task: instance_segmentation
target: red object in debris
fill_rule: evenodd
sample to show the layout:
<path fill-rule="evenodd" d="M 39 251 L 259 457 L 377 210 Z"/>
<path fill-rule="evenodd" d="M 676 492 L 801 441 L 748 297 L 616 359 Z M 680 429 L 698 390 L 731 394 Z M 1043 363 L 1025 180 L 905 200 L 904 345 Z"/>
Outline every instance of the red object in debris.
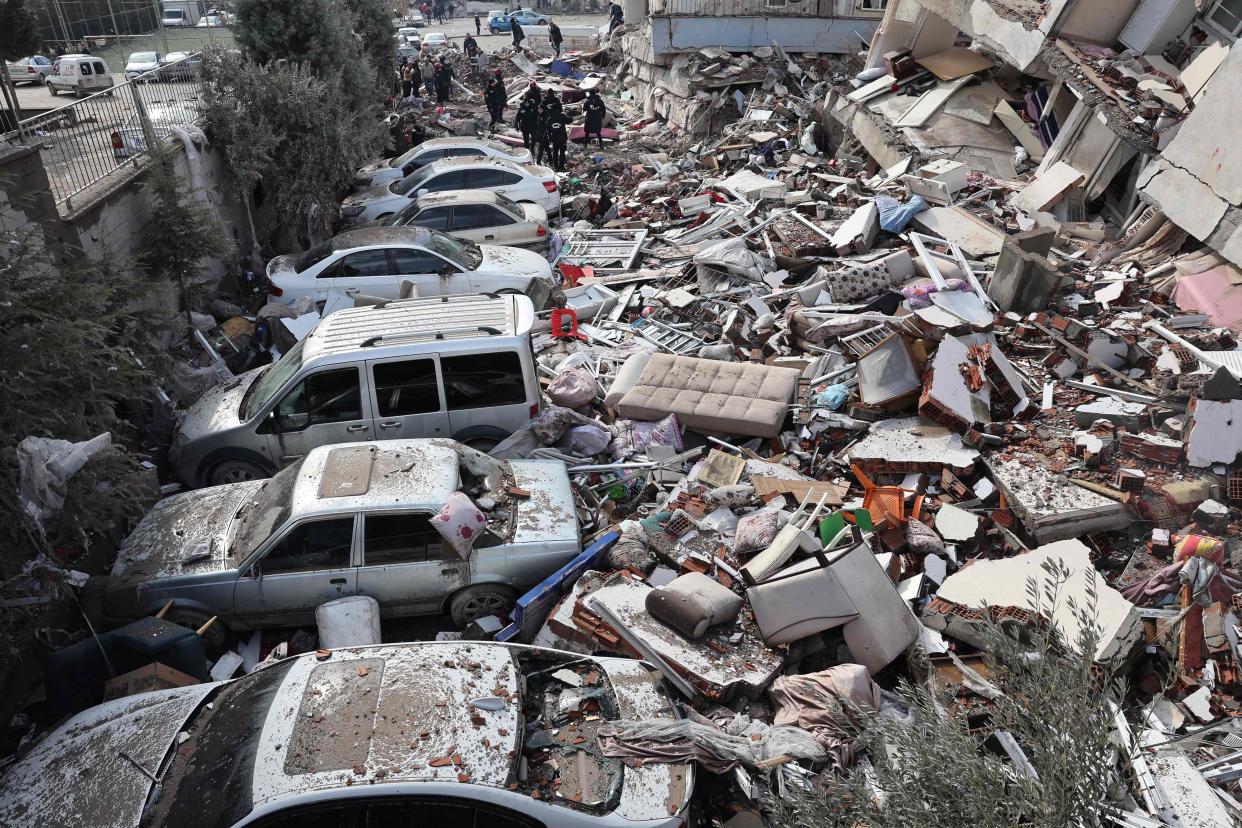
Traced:
<path fill-rule="evenodd" d="M 283 291 L 284 290 L 273 284 L 269 286 L 269 292 L 268 290 L 270 296 L 279 297 L 283 296 Z"/>
<path fill-rule="evenodd" d="M 558 186 L 555 180 L 551 181 L 546 181 L 542 182 L 545 189 L 548 193 L 554 193 L 558 191 Z"/>
<path fill-rule="evenodd" d="M 111 145 L 114 150 L 120 150 L 124 149 L 124 142 L 119 132 L 113 131 L 110 136 L 111 140 Z"/>
<path fill-rule="evenodd" d="M 554 308 L 551 315 L 551 336 L 556 339 L 580 339 L 586 342 L 586 337 L 579 332 L 576 314 L 571 308 Z M 568 326 L 564 325 L 567 319 Z"/>
<path fill-rule="evenodd" d="M 580 279 L 594 277 L 594 273 L 593 268 L 586 266 L 580 266 L 567 263 L 560 263 L 559 269 L 564 279 L 565 286 L 571 288 L 577 286 Z"/>

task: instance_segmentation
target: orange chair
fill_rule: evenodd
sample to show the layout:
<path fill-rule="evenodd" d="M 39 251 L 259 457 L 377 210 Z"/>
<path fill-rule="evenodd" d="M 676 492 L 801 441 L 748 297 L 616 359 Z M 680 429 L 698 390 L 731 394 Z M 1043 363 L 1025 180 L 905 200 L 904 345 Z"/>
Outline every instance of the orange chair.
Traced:
<path fill-rule="evenodd" d="M 851 470 L 864 486 L 863 508 L 867 510 L 875 526 L 879 526 L 887 523 L 894 527 L 904 526 L 910 518 L 919 519 L 924 495 L 918 494 L 914 497 L 909 514 L 906 510 L 906 494 L 912 492 L 899 486 L 878 486 L 865 475 L 859 466 L 852 464 Z"/>

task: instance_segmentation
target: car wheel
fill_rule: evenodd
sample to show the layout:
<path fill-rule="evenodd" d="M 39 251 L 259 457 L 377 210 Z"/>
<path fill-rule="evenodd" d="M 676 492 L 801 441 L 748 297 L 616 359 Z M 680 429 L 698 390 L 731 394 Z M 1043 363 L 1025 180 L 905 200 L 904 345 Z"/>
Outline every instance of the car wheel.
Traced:
<path fill-rule="evenodd" d="M 56 89 L 53 84 L 49 80 L 45 85 L 49 93 L 53 96 L 57 96 L 58 93 Z"/>
<path fill-rule="evenodd" d="M 479 437 L 463 441 L 463 445 L 484 453 L 490 452 L 495 446 L 499 444 L 499 441 L 493 438 L 483 437 Z"/>
<path fill-rule="evenodd" d="M 389 213 L 385 213 L 378 216 L 374 223 L 378 225 L 383 223 L 389 219 L 395 214 L 390 212 Z"/>
<path fill-rule="evenodd" d="M 228 642 L 229 630 L 218 617 L 202 635 L 205 650 L 209 658 L 215 660 L 226 651 Z M 175 607 L 164 617 L 169 621 L 180 626 L 196 631 L 202 627 L 210 620 L 211 616 L 199 611 L 187 609 L 182 610 Z"/>
<path fill-rule="evenodd" d="M 455 626 L 463 628 L 475 619 L 492 615 L 505 616 L 514 605 L 515 597 L 513 591 L 506 587 L 488 584 L 468 587 L 455 594 L 450 604 L 450 615 Z"/>
<path fill-rule="evenodd" d="M 256 464 L 245 460 L 235 459 L 229 459 L 221 462 L 214 467 L 208 476 L 209 485 L 220 485 L 237 483 L 265 478 L 269 476 L 267 472 Z"/>

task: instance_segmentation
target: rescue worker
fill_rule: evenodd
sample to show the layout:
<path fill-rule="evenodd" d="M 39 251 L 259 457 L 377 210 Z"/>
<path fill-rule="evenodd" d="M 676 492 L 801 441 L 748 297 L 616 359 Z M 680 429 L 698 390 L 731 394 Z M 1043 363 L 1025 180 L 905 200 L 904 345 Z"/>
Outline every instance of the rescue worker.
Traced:
<path fill-rule="evenodd" d="M 473 60 L 476 56 L 479 48 L 477 42 L 473 36 L 467 34 L 463 42 L 463 50 L 468 57 Z"/>
<path fill-rule="evenodd" d="M 444 63 L 437 63 L 434 76 L 437 99 L 438 104 L 448 103 L 450 98 L 453 78 L 453 73 L 451 65 Z"/>
<path fill-rule="evenodd" d="M 549 127 L 552 120 L 562 115 L 562 106 L 553 89 L 546 89 L 539 106 L 536 141 L 537 147 L 537 163 L 542 164 L 545 152 L 550 154 Z"/>
<path fill-rule="evenodd" d="M 568 140 L 568 132 L 565 116 L 562 114 L 553 116 L 548 125 L 547 131 L 550 150 L 550 158 L 553 169 L 559 172 L 563 172 L 566 161 L 566 148 Z"/>
<path fill-rule="evenodd" d="M 489 128 L 494 129 L 497 123 L 502 123 L 503 114 L 507 101 L 507 95 L 501 69 L 496 69 L 492 78 L 488 80 L 485 92 L 485 100 L 490 116 Z"/>
<path fill-rule="evenodd" d="M 597 90 L 591 89 L 584 104 L 585 118 L 585 128 L 584 145 L 588 145 L 593 134 L 598 140 L 599 146 L 603 148 L 602 131 L 606 110 L 605 105 Z"/>
<path fill-rule="evenodd" d="M 541 98 L 539 87 L 535 81 L 531 81 L 523 97 L 523 100 L 529 99 L 533 99 L 537 107 L 539 105 Z"/>
<path fill-rule="evenodd" d="M 401 70 L 401 82 L 402 98 L 408 98 L 413 94 L 414 88 L 414 72 L 407 58 L 403 63 Z"/>
<path fill-rule="evenodd" d="M 535 147 L 539 116 L 539 106 L 537 98 L 525 95 L 517 113 L 516 124 L 522 133 L 524 146 L 528 149 Z"/>

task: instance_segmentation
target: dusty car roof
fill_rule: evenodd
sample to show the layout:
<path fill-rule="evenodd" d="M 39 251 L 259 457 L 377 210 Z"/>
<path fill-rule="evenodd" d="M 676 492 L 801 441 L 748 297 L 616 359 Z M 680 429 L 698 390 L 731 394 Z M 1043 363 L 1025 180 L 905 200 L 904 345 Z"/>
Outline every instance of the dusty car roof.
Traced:
<path fill-rule="evenodd" d="M 380 245 L 426 245 L 431 235 L 427 228 L 402 226 L 398 227 L 383 226 L 362 228 L 341 233 L 328 240 L 332 250 L 337 251 Z"/>
<path fill-rule="evenodd" d="M 495 191 L 478 189 L 466 189 L 462 190 L 451 190 L 429 193 L 418 198 L 418 205 L 422 207 L 463 204 L 496 204 L 499 200 L 498 195 Z"/>
<path fill-rule="evenodd" d="M 255 760 L 253 793 L 255 806 L 312 790 L 385 782 L 463 782 L 494 787 L 507 786 L 512 776 L 522 717 L 518 670 L 507 647 L 476 642 L 432 642 L 423 644 L 336 650 L 326 662 L 304 657 L 292 666 L 275 698 L 260 739 Z"/>
<path fill-rule="evenodd" d="M 394 507 L 438 510 L 459 485 L 458 455 L 450 441 L 432 439 L 385 440 L 379 443 L 351 443 L 315 448 L 308 454 L 298 474 L 292 497 L 293 515 Z"/>
<path fill-rule="evenodd" d="M 58 825 L 137 826 L 150 791 L 152 781 L 138 768 L 157 769 L 182 727 L 203 698 L 218 685 L 207 683 L 188 686 L 157 696 L 144 694 L 126 697 L 89 709 L 75 716 L 39 744 L 0 780 L 0 826 Z"/>
<path fill-rule="evenodd" d="M 506 170 L 530 174 L 530 172 L 524 165 L 510 159 L 488 156 L 461 156 L 437 160 L 423 168 L 440 172 L 446 170 L 460 168 L 495 167 Z"/>

